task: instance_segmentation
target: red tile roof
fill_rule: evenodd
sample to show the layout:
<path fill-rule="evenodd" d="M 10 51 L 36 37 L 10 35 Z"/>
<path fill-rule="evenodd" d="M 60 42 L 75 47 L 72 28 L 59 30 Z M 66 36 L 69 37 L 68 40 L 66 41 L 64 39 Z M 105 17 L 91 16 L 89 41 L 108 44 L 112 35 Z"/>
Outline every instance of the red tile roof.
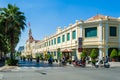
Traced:
<path fill-rule="evenodd" d="M 110 16 L 106 16 L 99 14 L 97 15 L 92 17 L 86 20 L 87 21 L 92 21 L 100 19 L 106 19 L 108 17 L 108 18 L 113 20 L 114 19 L 118 19 L 116 18 L 110 17 Z"/>

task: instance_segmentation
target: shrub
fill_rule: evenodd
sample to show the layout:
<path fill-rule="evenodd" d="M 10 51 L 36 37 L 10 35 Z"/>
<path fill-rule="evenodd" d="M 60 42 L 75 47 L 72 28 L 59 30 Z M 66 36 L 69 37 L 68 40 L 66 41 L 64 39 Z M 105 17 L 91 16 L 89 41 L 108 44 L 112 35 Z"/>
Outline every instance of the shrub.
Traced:
<path fill-rule="evenodd" d="M 10 66 L 16 66 L 18 64 L 18 60 L 12 59 L 8 59 L 5 61 L 5 65 L 6 64 Z"/>
<path fill-rule="evenodd" d="M 45 60 L 47 60 L 51 57 L 53 57 L 49 54 L 45 54 Z"/>
<path fill-rule="evenodd" d="M 96 61 L 97 60 L 93 59 L 91 61 L 93 66 L 94 64 L 95 66 Z"/>
<path fill-rule="evenodd" d="M 117 50 L 115 49 L 113 49 L 110 55 L 111 58 L 116 58 L 117 56 Z"/>
<path fill-rule="evenodd" d="M 92 59 L 96 59 L 98 56 L 98 54 L 96 50 L 94 49 L 92 49 L 92 51 L 90 55 L 90 56 Z"/>
<path fill-rule="evenodd" d="M 81 55 L 81 58 L 84 59 L 85 59 L 87 55 L 85 51 L 83 51 Z"/>
<path fill-rule="evenodd" d="M 39 57 L 40 57 L 40 60 L 43 60 L 43 55 L 41 53 Z"/>

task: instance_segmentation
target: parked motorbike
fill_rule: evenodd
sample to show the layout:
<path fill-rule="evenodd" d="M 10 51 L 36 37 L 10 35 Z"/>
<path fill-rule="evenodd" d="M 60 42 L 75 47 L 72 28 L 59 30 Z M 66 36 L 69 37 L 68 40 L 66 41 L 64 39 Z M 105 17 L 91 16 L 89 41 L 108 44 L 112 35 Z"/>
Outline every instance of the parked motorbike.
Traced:
<path fill-rule="evenodd" d="M 104 65 L 102 59 L 101 61 L 98 61 L 95 66 L 97 68 L 100 66 L 102 66 L 106 68 L 110 68 L 110 64 L 108 62 L 104 62 Z"/>
<path fill-rule="evenodd" d="M 86 65 L 85 61 L 73 61 L 73 64 L 74 66 L 85 67 Z"/>
<path fill-rule="evenodd" d="M 110 64 L 108 63 L 104 63 L 104 67 L 106 68 L 110 68 Z"/>

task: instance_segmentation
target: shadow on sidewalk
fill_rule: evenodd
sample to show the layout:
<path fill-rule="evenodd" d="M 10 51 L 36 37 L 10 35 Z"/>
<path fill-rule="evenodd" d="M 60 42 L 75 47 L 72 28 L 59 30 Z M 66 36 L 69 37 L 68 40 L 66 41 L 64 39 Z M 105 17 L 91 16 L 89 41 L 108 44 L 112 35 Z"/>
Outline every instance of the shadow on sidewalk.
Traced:
<path fill-rule="evenodd" d="M 0 67 L 4 66 L 5 65 L 5 61 L 0 61 Z"/>

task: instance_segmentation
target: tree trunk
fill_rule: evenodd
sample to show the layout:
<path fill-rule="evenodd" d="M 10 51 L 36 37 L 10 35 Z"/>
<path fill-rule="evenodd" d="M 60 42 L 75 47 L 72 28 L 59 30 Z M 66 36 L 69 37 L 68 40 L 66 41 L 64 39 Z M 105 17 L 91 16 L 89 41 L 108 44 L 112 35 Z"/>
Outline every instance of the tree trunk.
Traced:
<path fill-rule="evenodd" d="M 14 47 L 14 37 L 12 32 L 11 34 L 11 40 L 10 38 L 11 50 L 10 48 L 11 54 L 10 55 L 11 59 L 13 59 Z"/>

